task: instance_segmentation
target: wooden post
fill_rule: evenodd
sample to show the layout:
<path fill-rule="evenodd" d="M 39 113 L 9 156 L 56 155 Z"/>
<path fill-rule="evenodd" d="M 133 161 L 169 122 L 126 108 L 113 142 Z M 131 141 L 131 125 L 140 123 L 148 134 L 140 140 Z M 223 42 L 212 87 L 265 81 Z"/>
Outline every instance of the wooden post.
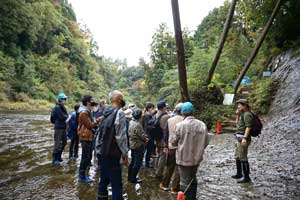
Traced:
<path fill-rule="evenodd" d="M 179 79 L 180 89 L 182 100 L 184 102 L 189 101 L 188 91 L 187 82 L 187 76 L 185 62 L 184 49 L 184 45 L 182 35 L 180 19 L 178 0 L 171 0 L 173 17 L 174 28 L 176 41 L 177 53 L 178 71 L 179 75 Z"/>

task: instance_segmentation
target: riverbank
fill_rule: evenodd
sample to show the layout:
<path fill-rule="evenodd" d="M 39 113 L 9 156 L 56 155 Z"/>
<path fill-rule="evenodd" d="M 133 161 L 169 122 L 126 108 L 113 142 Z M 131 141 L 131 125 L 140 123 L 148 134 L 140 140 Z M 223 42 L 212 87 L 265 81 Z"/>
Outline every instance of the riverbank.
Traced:
<path fill-rule="evenodd" d="M 22 102 L 3 101 L 0 102 L 0 110 L 3 111 L 17 111 L 21 112 L 24 111 L 29 112 L 27 111 L 38 112 L 50 112 L 50 109 L 53 107 L 54 103 L 44 100 L 28 100 L 30 101 Z"/>

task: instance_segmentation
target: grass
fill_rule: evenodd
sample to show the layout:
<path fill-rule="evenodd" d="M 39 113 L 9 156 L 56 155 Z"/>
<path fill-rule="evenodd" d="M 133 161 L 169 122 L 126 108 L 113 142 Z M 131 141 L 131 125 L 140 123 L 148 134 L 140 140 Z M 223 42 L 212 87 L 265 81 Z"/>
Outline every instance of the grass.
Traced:
<path fill-rule="evenodd" d="M 51 109 L 54 105 L 54 103 L 44 100 L 32 100 L 32 99 L 25 102 L 19 102 L 5 101 L 1 101 L 0 104 L 0 110 L 21 111 L 49 111 L 49 113 Z"/>

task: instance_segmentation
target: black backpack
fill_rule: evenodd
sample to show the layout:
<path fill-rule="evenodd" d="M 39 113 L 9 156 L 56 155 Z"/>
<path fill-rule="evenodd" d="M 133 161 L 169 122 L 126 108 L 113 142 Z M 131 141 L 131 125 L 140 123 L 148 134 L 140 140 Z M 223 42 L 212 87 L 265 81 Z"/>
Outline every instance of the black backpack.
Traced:
<path fill-rule="evenodd" d="M 50 122 L 53 124 L 55 124 L 55 108 L 54 106 L 51 110 L 50 118 Z"/>
<path fill-rule="evenodd" d="M 160 120 L 163 115 L 168 114 L 166 113 L 162 113 L 162 114 L 157 117 L 159 118 L 156 118 L 153 124 L 149 126 L 149 128 L 150 136 L 155 140 L 161 140 L 163 137 L 163 131 L 161 127 L 160 126 Z"/>
<path fill-rule="evenodd" d="M 117 116 L 118 110 L 119 109 L 115 109 L 111 114 L 105 117 L 101 123 L 101 125 L 96 129 L 95 134 L 97 135 L 96 139 L 96 143 L 95 146 L 97 155 L 102 156 L 107 156 L 111 154 L 116 152 L 110 152 L 112 149 L 111 145 L 114 145 L 113 142 L 115 135 L 115 128 L 114 124 Z M 114 151 L 117 149 L 113 148 Z"/>
<path fill-rule="evenodd" d="M 263 127 L 263 125 L 260 119 L 257 114 L 253 113 L 252 112 L 253 118 L 253 122 L 251 123 L 253 123 L 250 131 L 250 135 L 253 137 L 256 137 L 260 135 L 261 133 L 261 131 Z"/>

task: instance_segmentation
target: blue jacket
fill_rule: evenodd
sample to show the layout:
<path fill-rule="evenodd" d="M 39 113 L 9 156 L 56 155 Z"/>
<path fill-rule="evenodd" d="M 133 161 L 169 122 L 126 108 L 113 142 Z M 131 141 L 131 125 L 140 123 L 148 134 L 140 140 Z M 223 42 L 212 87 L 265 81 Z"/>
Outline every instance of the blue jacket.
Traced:
<path fill-rule="evenodd" d="M 54 124 L 55 124 L 54 128 L 57 129 L 66 129 L 67 125 L 66 127 L 66 120 L 67 120 L 69 116 L 65 107 L 62 103 L 56 103 L 55 107 L 53 109 L 53 114 L 55 122 Z"/>
<path fill-rule="evenodd" d="M 69 127 L 68 131 L 68 135 L 67 135 L 69 139 L 73 140 L 75 134 L 77 134 L 78 122 L 77 124 L 76 117 L 76 112 L 72 112 L 71 118 L 69 119 L 68 123 Z"/>

